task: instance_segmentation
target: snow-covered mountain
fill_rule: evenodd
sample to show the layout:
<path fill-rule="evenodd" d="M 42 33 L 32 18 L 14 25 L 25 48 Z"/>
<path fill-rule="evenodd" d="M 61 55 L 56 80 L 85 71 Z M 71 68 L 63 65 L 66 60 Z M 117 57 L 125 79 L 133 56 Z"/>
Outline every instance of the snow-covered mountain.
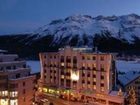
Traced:
<path fill-rule="evenodd" d="M 0 36 L 0 49 L 8 50 L 8 51 L 12 53 L 16 53 L 22 56 L 23 57 L 35 58 L 35 54 L 37 59 L 38 53 L 41 52 L 52 51 L 56 51 L 57 49 L 66 45 L 75 46 L 79 47 L 80 46 L 88 46 L 92 47 L 97 46 L 100 51 L 109 52 L 114 52 L 129 54 L 133 54 L 140 55 L 140 46 L 139 48 L 140 42 L 140 16 L 139 16 L 135 14 L 128 14 L 130 15 L 116 16 L 101 16 L 93 17 L 86 15 L 78 15 L 70 16 L 64 19 L 55 20 L 31 33 L 27 34 L 7 35 Z"/>
<path fill-rule="evenodd" d="M 108 17 L 102 16 L 93 17 L 86 15 L 78 15 L 70 16 L 64 19 L 55 20 L 48 24 L 42 27 L 41 27 L 32 34 L 37 34 L 39 38 L 40 38 L 44 37 L 48 35 L 52 35 L 53 37 L 53 42 L 51 43 L 60 43 L 63 39 L 67 39 L 67 43 L 68 42 L 77 35 L 78 39 L 78 43 L 82 42 L 85 35 L 89 43 L 87 44 L 92 44 L 92 39 L 94 38 L 95 34 L 99 34 L 103 33 L 107 31 L 110 32 L 111 36 L 118 39 L 124 39 L 128 41 L 128 42 L 132 42 L 133 40 L 133 36 L 140 38 L 140 16 L 139 16 L 135 14 L 128 14 L 130 15 L 116 16 L 106 16 Z"/>

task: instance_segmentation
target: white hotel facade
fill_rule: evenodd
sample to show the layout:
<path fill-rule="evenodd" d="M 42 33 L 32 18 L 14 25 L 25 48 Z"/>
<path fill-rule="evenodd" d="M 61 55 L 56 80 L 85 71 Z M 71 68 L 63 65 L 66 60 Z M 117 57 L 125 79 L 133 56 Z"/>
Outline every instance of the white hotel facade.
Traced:
<path fill-rule="evenodd" d="M 39 90 L 46 94 L 52 94 L 57 95 L 60 97 L 70 100 L 93 103 L 97 105 L 126 105 L 124 104 L 125 98 L 125 92 L 124 94 L 121 90 L 119 91 L 113 91 L 115 85 L 116 79 L 115 58 L 114 54 L 108 53 L 93 52 L 91 48 L 78 48 L 66 47 L 64 48 L 60 48 L 58 52 L 54 52 L 40 53 L 41 71 L 41 77 L 39 81 Z"/>

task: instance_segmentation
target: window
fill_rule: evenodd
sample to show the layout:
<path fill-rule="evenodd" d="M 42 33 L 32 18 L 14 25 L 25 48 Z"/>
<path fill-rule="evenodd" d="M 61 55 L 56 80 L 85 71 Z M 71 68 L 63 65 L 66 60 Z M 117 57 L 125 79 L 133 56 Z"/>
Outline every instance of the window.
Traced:
<path fill-rule="evenodd" d="M 3 70 L 5 68 L 1 67 L 0 70 Z"/>
<path fill-rule="evenodd" d="M 102 63 L 100 66 L 101 71 L 104 71 L 104 65 Z"/>
<path fill-rule="evenodd" d="M 96 82 L 96 78 L 93 78 L 93 81 Z"/>
<path fill-rule="evenodd" d="M 61 63 L 61 66 L 64 66 L 64 63 Z"/>
<path fill-rule="evenodd" d="M 101 87 L 104 87 L 104 85 L 105 84 L 101 83 Z"/>
<path fill-rule="evenodd" d="M 25 82 L 23 82 L 23 86 L 25 86 Z"/>
<path fill-rule="evenodd" d="M 96 64 L 92 64 L 92 69 L 95 70 L 96 70 Z"/>
<path fill-rule="evenodd" d="M 44 64 L 44 68 L 45 67 L 48 65 Z"/>
<path fill-rule="evenodd" d="M 87 77 L 90 77 L 90 73 L 89 74 L 88 72 Z"/>
<path fill-rule="evenodd" d="M 52 56 L 49 57 L 52 58 Z"/>
<path fill-rule="evenodd" d="M 82 83 L 85 83 L 85 80 L 82 80 Z"/>
<path fill-rule="evenodd" d="M 25 65 L 24 63 L 23 68 L 26 68 L 26 64 Z"/>
<path fill-rule="evenodd" d="M 96 57 L 94 56 L 93 55 L 92 60 L 96 60 Z"/>
<path fill-rule="evenodd" d="M 85 58 L 86 57 L 82 56 L 82 60 L 85 60 Z"/>
<path fill-rule="evenodd" d="M 82 74 L 82 77 L 86 76 L 85 75 L 84 71 Z"/>
<path fill-rule="evenodd" d="M 14 64 L 13 69 L 16 69 L 16 66 Z"/>
<path fill-rule="evenodd" d="M 87 56 L 87 60 L 90 60 L 90 56 Z"/>
<path fill-rule="evenodd" d="M 10 91 L 10 96 L 13 97 L 17 97 L 18 96 L 18 92 L 16 91 L 12 91 L 11 93 Z"/>
<path fill-rule="evenodd" d="M 10 105 L 18 105 L 18 100 L 16 99 L 10 99 Z"/>
<path fill-rule="evenodd" d="M 101 79 L 104 79 L 104 76 L 101 76 Z"/>
<path fill-rule="evenodd" d="M 8 91 L 0 91 L 0 96 L 8 96 Z"/>
<path fill-rule="evenodd" d="M 45 80 L 46 79 L 46 75 L 44 75 Z"/>
<path fill-rule="evenodd" d="M 100 58 L 101 61 L 104 61 L 104 57 L 102 55 Z"/>
<path fill-rule="evenodd" d="M 61 75 L 61 78 L 64 79 L 64 75 Z"/>
<path fill-rule="evenodd" d="M 75 55 L 73 58 L 73 63 L 77 63 L 77 59 Z"/>
<path fill-rule="evenodd" d="M 96 89 L 96 85 L 93 85 L 93 89 L 95 90 Z"/>
<path fill-rule="evenodd" d="M 93 78 L 96 78 L 96 76 L 97 75 L 93 74 Z"/>
<path fill-rule="evenodd" d="M 66 62 L 70 62 L 69 63 L 71 62 L 71 57 L 69 56 L 66 57 Z"/>
<path fill-rule="evenodd" d="M 93 85 L 96 85 L 96 82 L 93 82 Z"/>
<path fill-rule="evenodd" d="M 46 55 L 44 55 L 45 60 L 46 59 Z"/>
<path fill-rule="evenodd" d="M 16 78 L 20 78 L 20 73 L 18 73 L 17 75 L 16 73 Z"/>
<path fill-rule="evenodd" d="M 24 88 L 22 93 L 25 94 L 26 92 Z"/>
<path fill-rule="evenodd" d="M 82 65 L 82 69 L 85 69 L 86 64 L 84 62 Z"/>
<path fill-rule="evenodd" d="M 64 62 L 64 56 L 61 56 L 61 62 Z"/>
<path fill-rule="evenodd" d="M 96 75 L 96 71 L 92 71 L 94 72 L 92 73 Z"/>
<path fill-rule="evenodd" d="M 7 70 L 11 69 L 11 66 L 7 66 L 6 69 L 9 69 Z"/>
<path fill-rule="evenodd" d="M 101 87 L 101 91 L 104 91 L 104 87 Z"/>
<path fill-rule="evenodd" d="M 9 87 L 12 88 L 18 88 L 18 84 L 10 84 Z"/>
<path fill-rule="evenodd" d="M 26 100 L 24 96 L 23 99 L 24 103 Z"/>

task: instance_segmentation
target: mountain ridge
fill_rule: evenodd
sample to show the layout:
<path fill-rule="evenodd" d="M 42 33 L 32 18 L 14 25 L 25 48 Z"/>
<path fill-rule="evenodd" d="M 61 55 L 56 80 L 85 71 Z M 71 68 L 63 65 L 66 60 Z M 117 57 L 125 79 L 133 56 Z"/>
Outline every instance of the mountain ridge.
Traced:
<path fill-rule="evenodd" d="M 97 46 L 100 51 L 107 52 L 115 52 L 129 54 L 136 54 L 140 55 L 140 47 L 139 49 L 140 41 L 140 16 L 135 14 L 128 14 L 130 15 L 116 16 L 102 16 L 92 17 L 88 15 L 76 15 L 67 17 L 63 19 L 60 19 L 52 21 L 46 25 L 42 27 L 41 27 L 33 32 L 28 34 L 6 35 L 0 36 L 0 49 L 8 50 L 9 51 L 14 53 L 18 53 L 20 55 L 24 57 L 30 57 L 34 58 L 34 56 L 38 57 L 38 53 L 42 52 L 51 51 L 55 51 L 59 49 L 57 48 L 63 47 L 67 45 L 79 47 L 84 46 L 94 47 Z"/>

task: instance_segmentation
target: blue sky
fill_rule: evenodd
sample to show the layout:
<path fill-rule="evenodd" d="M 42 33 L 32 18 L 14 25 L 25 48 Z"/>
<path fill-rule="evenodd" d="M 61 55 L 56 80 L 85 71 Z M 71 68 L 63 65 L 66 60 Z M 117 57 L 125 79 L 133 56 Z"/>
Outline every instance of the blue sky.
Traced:
<path fill-rule="evenodd" d="M 101 15 L 109 16 L 114 15 L 124 15 L 132 13 L 136 13 L 136 14 L 140 15 L 140 0 L 0 0 L 0 34 L 22 33 L 27 32 L 31 32 L 37 29 L 37 28 L 49 23 L 50 21 L 55 19 L 64 18 L 68 16 L 78 14 L 82 14 L 94 16 Z"/>

